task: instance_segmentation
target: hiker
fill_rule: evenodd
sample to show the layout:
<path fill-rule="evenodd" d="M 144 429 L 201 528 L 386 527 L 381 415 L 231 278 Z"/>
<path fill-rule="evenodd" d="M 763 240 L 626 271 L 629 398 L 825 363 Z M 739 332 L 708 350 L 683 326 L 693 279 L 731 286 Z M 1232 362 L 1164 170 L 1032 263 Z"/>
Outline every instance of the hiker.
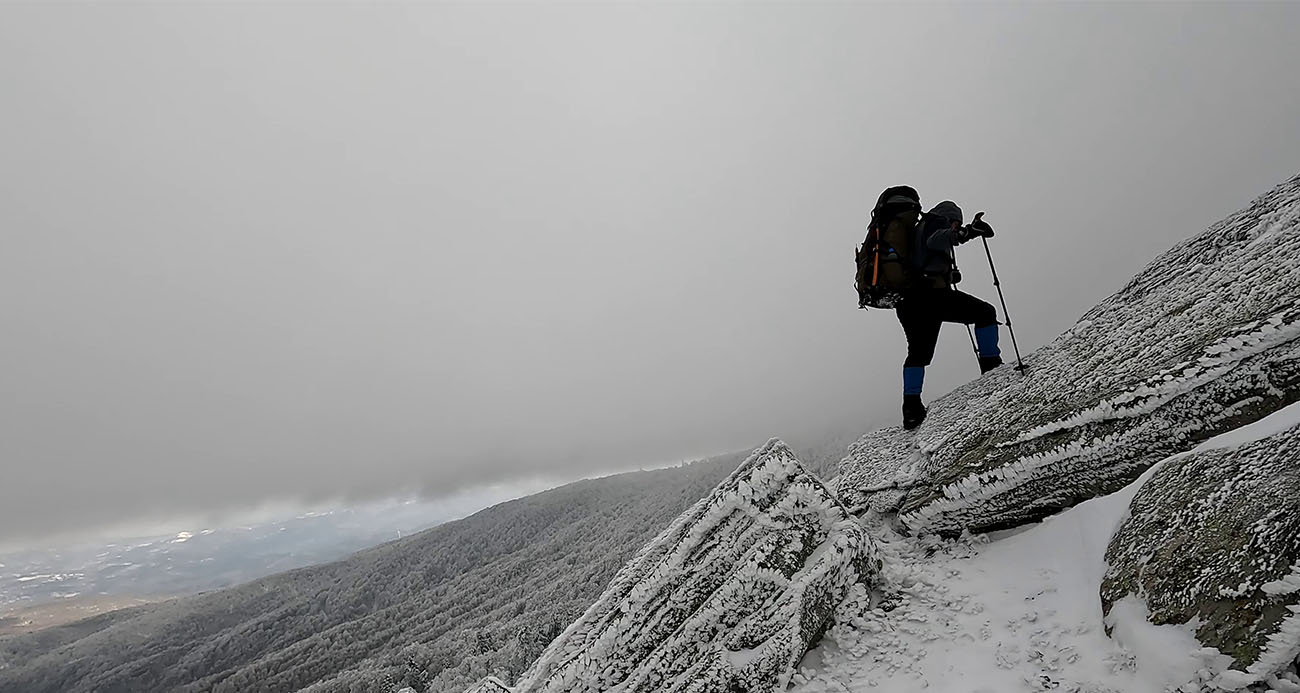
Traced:
<path fill-rule="evenodd" d="M 942 322 L 962 323 L 973 326 L 981 374 L 1002 364 L 998 342 L 998 321 L 994 306 L 954 288 L 961 279 L 954 262 L 953 247 L 976 237 L 993 237 L 993 228 L 978 213 L 970 225 L 964 227 L 961 208 L 947 200 L 922 215 L 918 193 L 907 185 L 886 189 L 872 213 L 871 230 L 859 256 L 860 305 L 894 308 L 907 340 L 908 353 L 903 368 L 903 427 L 909 431 L 922 423 L 927 411 L 921 399 L 925 368 L 931 362 Z"/>

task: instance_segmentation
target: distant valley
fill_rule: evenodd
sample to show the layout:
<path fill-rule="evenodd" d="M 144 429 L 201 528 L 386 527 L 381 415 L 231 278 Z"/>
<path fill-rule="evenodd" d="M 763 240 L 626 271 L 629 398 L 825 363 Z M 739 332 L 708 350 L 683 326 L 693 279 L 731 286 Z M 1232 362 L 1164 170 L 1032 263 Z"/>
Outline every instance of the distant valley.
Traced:
<path fill-rule="evenodd" d="M 275 573 L 337 560 L 353 553 L 458 518 L 511 496 L 536 492 L 549 484 L 534 482 L 516 489 L 494 488 L 437 500 L 388 500 L 321 512 L 310 512 L 245 526 L 184 530 L 172 534 L 117 539 L 109 543 L 92 543 L 47 550 L 34 549 L 0 554 L 0 635 L 28 632 L 126 607 L 233 586 Z"/>

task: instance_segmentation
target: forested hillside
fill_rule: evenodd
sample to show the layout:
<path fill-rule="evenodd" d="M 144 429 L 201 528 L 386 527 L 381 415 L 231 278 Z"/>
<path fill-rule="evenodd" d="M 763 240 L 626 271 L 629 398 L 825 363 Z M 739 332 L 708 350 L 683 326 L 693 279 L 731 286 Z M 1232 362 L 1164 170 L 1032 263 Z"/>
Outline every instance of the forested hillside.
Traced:
<path fill-rule="evenodd" d="M 432 690 L 457 689 L 489 673 L 511 678 L 524 670 L 551 640 L 588 607 L 635 552 L 736 468 L 748 451 L 676 467 L 583 481 L 501 505 L 331 564 L 288 572 L 229 589 L 109 614 L 30 635 L 0 640 L 0 693 L 186 691 L 240 692 L 308 690 L 316 693 L 389 691 L 410 683 L 428 682 Z M 844 448 L 839 435 L 797 449 L 813 464 L 829 467 Z"/>
<path fill-rule="evenodd" d="M 292 571 L 235 588 L 127 611 L 1 643 L 0 691 L 7 693 L 74 692 L 205 691 L 249 693 L 294 690 L 310 686 L 315 691 L 379 691 L 385 675 L 403 676 L 408 660 L 440 681 L 467 682 L 487 673 L 521 671 L 561 629 L 589 605 L 633 552 L 735 468 L 742 457 L 728 456 L 681 467 L 588 480 L 490 508 L 468 517 L 324 566 Z"/>

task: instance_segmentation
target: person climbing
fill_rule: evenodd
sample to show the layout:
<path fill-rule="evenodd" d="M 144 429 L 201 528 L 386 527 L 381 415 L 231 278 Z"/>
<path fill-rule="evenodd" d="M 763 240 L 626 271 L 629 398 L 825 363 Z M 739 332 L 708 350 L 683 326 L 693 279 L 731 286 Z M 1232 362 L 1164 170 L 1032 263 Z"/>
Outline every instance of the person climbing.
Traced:
<path fill-rule="evenodd" d="M 883 191 L 873 212 L 867 239 L 857 256 L 860 305 L 894 309 L 907 341 L 907 356 L 903 366 L 903 427 L 909 431 L 920 425 L 928 412 L 921 399 L 926 365 L 930 365 L 943 321 L 973 325 L 981 374 L 1002 364 L 998 342 L 997 311 L 992 305 L 955 288 L 961 277 L 955 266 L 954 247 L 976 237 L 993 237 L 993 229 L 978 212 L 971 224 L 964 227 L 962 210 L 952 201 L 941 202 L 924 215 L 916 190 L 907 186 L 896 186 Z"/>
<path fill-rule="evenodd" d="M 973 325 L 981 373 L 985 373 L 1003 364 L 998 343 L 997 311 L 992 305 L 955 288 L 961 277 L 955 268 L 953 248 L 975 237 L 993 237 L 993 228 L 978 213 L 969 226 L 963 226 L 962 210 L 953 201 L 943 201 L 923 215 L 918 227 L 913 255 L 914 281 L 901 292 L 902 297 L 895 309 L 907 342 L 907 354 L 903 369 L 903 427 L 914 430 L 924 420 L 927 410 L 921 399 L 925 368 L 931 363 L 942 323 L 949 322 Z"/>

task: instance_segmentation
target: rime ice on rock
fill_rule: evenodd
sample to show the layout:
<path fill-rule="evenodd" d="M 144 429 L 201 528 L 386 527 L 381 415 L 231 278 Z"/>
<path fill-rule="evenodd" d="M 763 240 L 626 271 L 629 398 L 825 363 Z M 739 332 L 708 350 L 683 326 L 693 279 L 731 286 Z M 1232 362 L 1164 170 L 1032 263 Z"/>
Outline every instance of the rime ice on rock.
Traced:
<path fill-rule="evenodd" d="M 511 693 L 509 688 L 497 678 L 489 676 L 480 681 L 470 688 L 466 693 Z"/>
<path fill-rule="evenodd" d="M 843 502 L 855 513 L 868 509 L 881 513 L 897 512 L 906 495 L 906 489 L 916 482 L 918 470 L 928 463 L 928 455 L 908 436 L 884 435 L 869 435 L 849 446 L 849 457 L 855 464 L 831 482 Z"/>
<path fill-rule="evenodd" d="M 774 439 L 761 448 L 707 497 L 677 519 L 619 572 L 599 601 L 555 640 L 513 689 L 516 693 L 620 691 L 626 693 L 683 693 L 731 690 L 755 692 L 782 690 L 812 641 L 821 635 L 852 585 L 873 582 L 880 571 L 875 546 L 864 530 L 817 478 L 804 470 L 784 444 Z"/>
<path fill-rule="evenodd" d="M 600 600 L 553 642 L 513 689 L 514 693 L 772 691 L 784 689 L 810 642 L 825 630 L 838 603 L 845 619 L 874 610 L 867 588 L 881 581 L 877 546 L 837 499 L 854 512 L 898 513 L 920 551 L 935 538 L 927 532 L 955 535 L 1021 525 L 1126 486 L 1156 462 L 1222 432 L 1242 426 L 1300 399 L 1300 179 L 1299 175 L 1231 217 L 1165 253 L 1051 344 L 1030 356 L 1029 378 L 1004 366 L 933 403 L 927 422 L 912 434 L 890 428 L 862 437 L 841 463 L 833 493 L 797 464 L 788 449 L 774 440 L 643 550 L 615 578 Z M 1258 682 L 1282 693 L 1300 693 L 1294 668 L 1300 644 L 1300 572 L 1295 545 L 1297 507 L 1275 500 L 1290 515 L 1265 514 L 1234 536 L 1259 538 L 1256 563 L 1234 585 L 1229 569 L 1183 575 L 1193 591 L 1171 592 L 1170 604 L 1233 604 L 1222 613 L 1195 613 L 1203 629 L 1218 617 L 1243 629 L 1215 640 L 1237 656 L 1233 643 L 1252 643 L 1240 679 L 1203 683 L 1231 688 Z M 1241 475 L 1224 477 L 1206 501 L 1234 522 L 1227 499 L 1258 482 L 1290 483 L 1261 443 L 1232 453 L 1270 469 L 1271 478 L 1255 477 L 1244 462 Z M 867 634 L 853 639 L 853 656 L 880 650 L 875 628 L 887 622 L 860 617 Z M 1206 549 L 1216 540 L 1223 551 L 1245 550 L 1228 535 L 1205 535 Z M 1197 453 L 1178 465 L 1223 461 L 1226 453 Z M 897 650 L 880 661 L 891 667 L 908 665 Z M 500 693 L 506 687 L 488 680 L 474 693 Z M 890 562 L 897 576 L 906 577 L 902 552 Z M 954 608 L 936 581 L 934 603 Z M 1049 665 L 1038 642 L 1031 663 Z M 947 621 L 937 625 L 947 636 L 960 636 Z M 1260 503 L 1244 503 L 1241 513 L 1260 512 Z M 1019 661 L 1011 652 L 998 652 L 998 661 Z M 916 628 L 923 642 L 937 630 Z M 1042 675 L 1032 686 L 1056 683 Z M 917 586 L 900 582 L 900 594 Z M 1272 498 L 1262 489 L 1254 500 Z"/>
<path fill-rule="evenodd" d="M 1170 459 L 1145 482 L 1130 505 L 1130 515 L 1112 540 L 1105 556 L 1109 569 L 1100 589 L 1105 611 L 1128 594 L 1142 594 L 1148 606 L 1152 624 L 1197 623 L 1197 639 L 1233 657 L 1239 671 L 1224 674 L 1219 684 L 1231 691 L 1282 673 L 1300 657 L 1300 430 L 1299 426 L 1240 448 L 1207 451 Z"/>
<path fill-rule="evenodd" d="M 1031 374 L 1026 378 L 1008 367 L 1000 368 L 933 403 L 926 423 L 912 434 L 891 427 L 861 438 L 840 465 L 836 489 L 850 506 L 900 512 L 900 519 L 913 530 L 957 534 L 966 529 L 977 532 L 1021 525 L 1127 485 L 1152 464 L 1216 434 L 1249 423 L 1300 398 L 1300 179 L 1298 175 L 1236 214 L 1170 250 L 1139 273 L 1128 285 L 1087 313 L 1071 330 L 1030 356 Z"/>

